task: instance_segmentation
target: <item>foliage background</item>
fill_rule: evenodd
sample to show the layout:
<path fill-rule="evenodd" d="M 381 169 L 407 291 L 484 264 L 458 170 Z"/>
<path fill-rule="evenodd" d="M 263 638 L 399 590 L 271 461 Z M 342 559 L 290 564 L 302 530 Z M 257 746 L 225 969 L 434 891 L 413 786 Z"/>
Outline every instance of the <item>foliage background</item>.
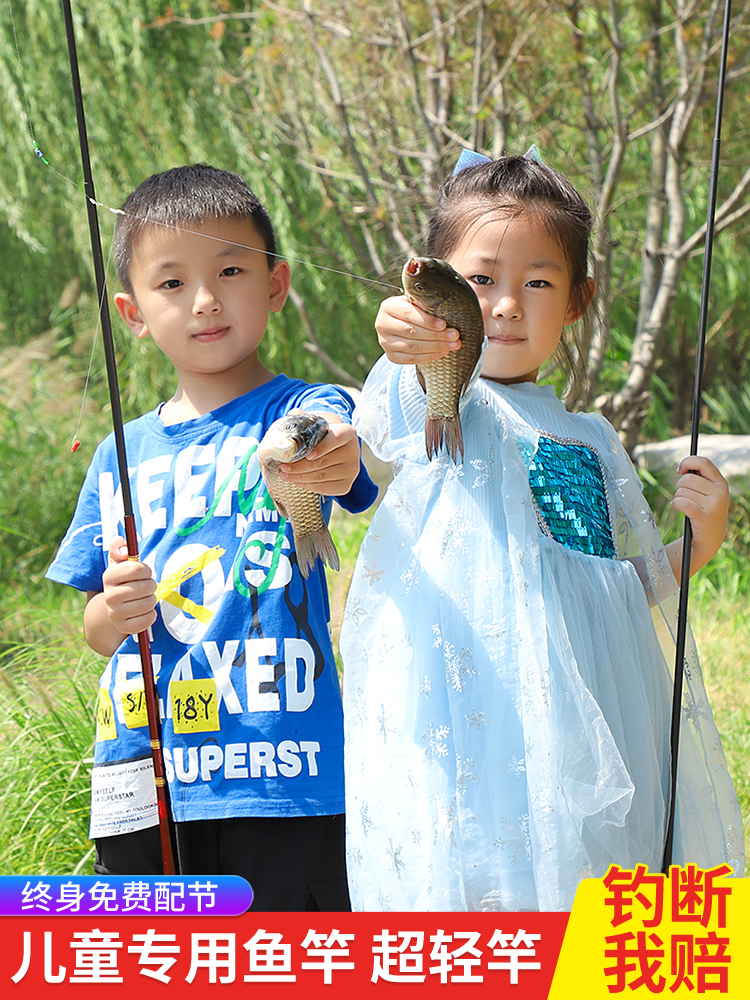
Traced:
<path fill-rule="evenodd" d="M 614 420 L 628 444 L 664 438 L 688 429 L 717 70 L 721 3 L 668 0 L 613 2 L 470 0 L 448 5 L 432 0 L 288 0 L 123 0 L 118 6 L 80 0 L 73 4 L 97 200 L 115 207 L 145 175 L 201 159 L 243 174 L 271 210 L 284 252 L 293 260 L 293 298 L 272 324 L 264 345 L 268 366 L 303 378 L 359 385 L 379 353 L 372 325 L 379 301 L 392 291 L 406 253 L 418 248 L 424 217 L 463 144 L 495 156 L 539 145 L 545 161 L 567 173 L 598 210 L 595 267 L 599 290 L 597 321 L 583 355 L 592 379 L 587 395 L 570 403 L 599 408 Z M 67 524 L 91 453 L 111 427 L 68 63 L 59 5 L 48 0 L 9 0 L 0 21 L 0 390 L 0 872 L 67 871 L 88 863 L 86 829 L 91 700 L 100 661 L 81 648 L 79 597 L 45 582 L 44 571 Z M 750 2 L 735 3 L 727 89 L 705 383 L 704 429 L 715 432 L 750 433 L 747 170 L 748 34 Z M 723 553 L 695 585 L 693 613 L 719 723 L 748 816 L 747 761 L 750 719 L 747 673 L 749 504 L 741 497 L 734 501 L 730 539 Z M 115 323 L 121 394 L 126 418 L 171 395 L 170 369 L 150 344 L 133 340 Z M 364 520 L 337 526 L 347 566 L 335 583 L 334 606 L 340 609 Z M 106 257 L 114 216 L 102 206 L 99 214 Z M 664 488 L 654 481 L 648 488 L 657 511 L 664 510 Z M 672 538 L 682 527 L 664 513 L 664 532 Z M 564 391 L 565 376 L 551 371 L 547 376 Z M 76 434 L 84 444 L 74 456 L 69 445 Z"/>

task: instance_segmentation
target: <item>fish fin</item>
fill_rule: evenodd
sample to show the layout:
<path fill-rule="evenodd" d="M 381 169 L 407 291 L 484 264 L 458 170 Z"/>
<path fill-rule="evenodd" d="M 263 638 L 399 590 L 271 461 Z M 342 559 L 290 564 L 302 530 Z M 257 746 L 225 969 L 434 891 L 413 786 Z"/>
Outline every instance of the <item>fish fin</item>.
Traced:
<path fill-rule="evenodd" d="M 425 442 L 428 459 L 432 459 L 444 446 L 451 456 L 453 462 L 457 463 L 457 455 L 460 454 L 462 462 L 464 452 L 462 430 L 459 416 L 449 417 L 432 417 L 428 413 L 425 424 Z"/>
<path fill-rule="evenodd" d="M 340 570 L 339 556 L 333 540 L 327 526 L 323 526 L 315 532 L 299 538 L 295 537 L 295 544 L 298 566 L 304 578 L 308 578 L 310 569 L 314 566 L 317 556 L 333 570 Z"/>

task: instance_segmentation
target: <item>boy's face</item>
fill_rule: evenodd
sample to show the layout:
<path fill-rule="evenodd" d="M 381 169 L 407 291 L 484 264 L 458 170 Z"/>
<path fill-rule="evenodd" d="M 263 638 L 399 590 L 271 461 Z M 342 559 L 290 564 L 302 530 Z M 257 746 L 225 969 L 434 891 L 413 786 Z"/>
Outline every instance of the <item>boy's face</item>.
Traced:
<path fill-rule="evenodd" d="M 174 366 L 180 378 L 242 371 L 257 364 L 257 349 L 265 331 L 270 312 L 280 311 L 286 298 L 290 278 L 288 265 L 282 260 L 269 269 L 262 238 L 249 220 L 208 220 L 201 225 L 186 227 L 190 232 L 153 225 L 141 232 L 134 246 L 129 273 L 134 294 L 117 293 L 114 300 L 123 319 L 138 337 L 151 336 Z"/>

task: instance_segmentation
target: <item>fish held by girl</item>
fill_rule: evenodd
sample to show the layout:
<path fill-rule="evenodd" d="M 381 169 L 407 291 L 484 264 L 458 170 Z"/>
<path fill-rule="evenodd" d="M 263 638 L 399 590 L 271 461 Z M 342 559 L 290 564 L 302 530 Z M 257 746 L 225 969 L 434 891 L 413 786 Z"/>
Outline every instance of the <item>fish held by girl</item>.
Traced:
<path fill-rule="evenodd" d="M 456 463 L 458 453 L 463 458 L 463 438 L 458 406 L 481 355 L 485 335 L 483 317 L 477 297 L 470 284 L 447 262 L 438 258 L 418 257 L 407 260 L 402 272 L 402 284 L 407 297 L 426 312 L 444 319 L 447 325 L 458 330 L 461 337 L 461 348 L 440 359 L 416 365 L 417 377 L 427 397 L 427 413 L 425 427 L 425 442 L 427 455 L 431 460 L 444 446 Z"/>
<path fill-rule="evenodd" d="M 258 446 L 257 455 L 263 479 L 279 514 L 291 522 L 299 569 L 305 579 L 319 557 L 328 566 L 337 571 L 340 567 L 339 557 L 335 545 L 322 515 L 321 495 L 280 478 L 278 471 L 281 463 L 294 463 L 306 457 L 325 436 L 329 429 L 324 417 L 298 410 L 293 410 L 270 425 Z"/>

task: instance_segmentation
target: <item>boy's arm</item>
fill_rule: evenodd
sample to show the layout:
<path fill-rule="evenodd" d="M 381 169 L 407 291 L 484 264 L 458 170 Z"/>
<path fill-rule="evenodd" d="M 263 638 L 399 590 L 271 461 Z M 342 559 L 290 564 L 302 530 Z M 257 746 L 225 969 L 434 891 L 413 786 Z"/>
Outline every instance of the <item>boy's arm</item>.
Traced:
<path fill-rule="evenodd" d="M 89 591 L 87 604 L 84 613 L 84 633 L 87 643 L 97 652 L 108 657 L 112 656 L 127 635 L 144 631 L 156 622 L 156 584 L 149 567 L 143 563 L 129 560 L 126 541 L 120 537 L 113 540 L 109 550 L 109 564 L 102 577 L 103 592 Z"/>
<path fill-rule="evenodd" d="M 677 471 L 680 476 L 671 507 L 690 518 L 692 532 L 690 572 L 691 576 L 707 563 L 719 550 L 725 538 L 729 505 L 729 491 L 727 481 L 715 465 L 707 457 L 689 456 L 680 462 Z M 681 582 L 684 537 L 665 546 L 676 581 Z"/>

